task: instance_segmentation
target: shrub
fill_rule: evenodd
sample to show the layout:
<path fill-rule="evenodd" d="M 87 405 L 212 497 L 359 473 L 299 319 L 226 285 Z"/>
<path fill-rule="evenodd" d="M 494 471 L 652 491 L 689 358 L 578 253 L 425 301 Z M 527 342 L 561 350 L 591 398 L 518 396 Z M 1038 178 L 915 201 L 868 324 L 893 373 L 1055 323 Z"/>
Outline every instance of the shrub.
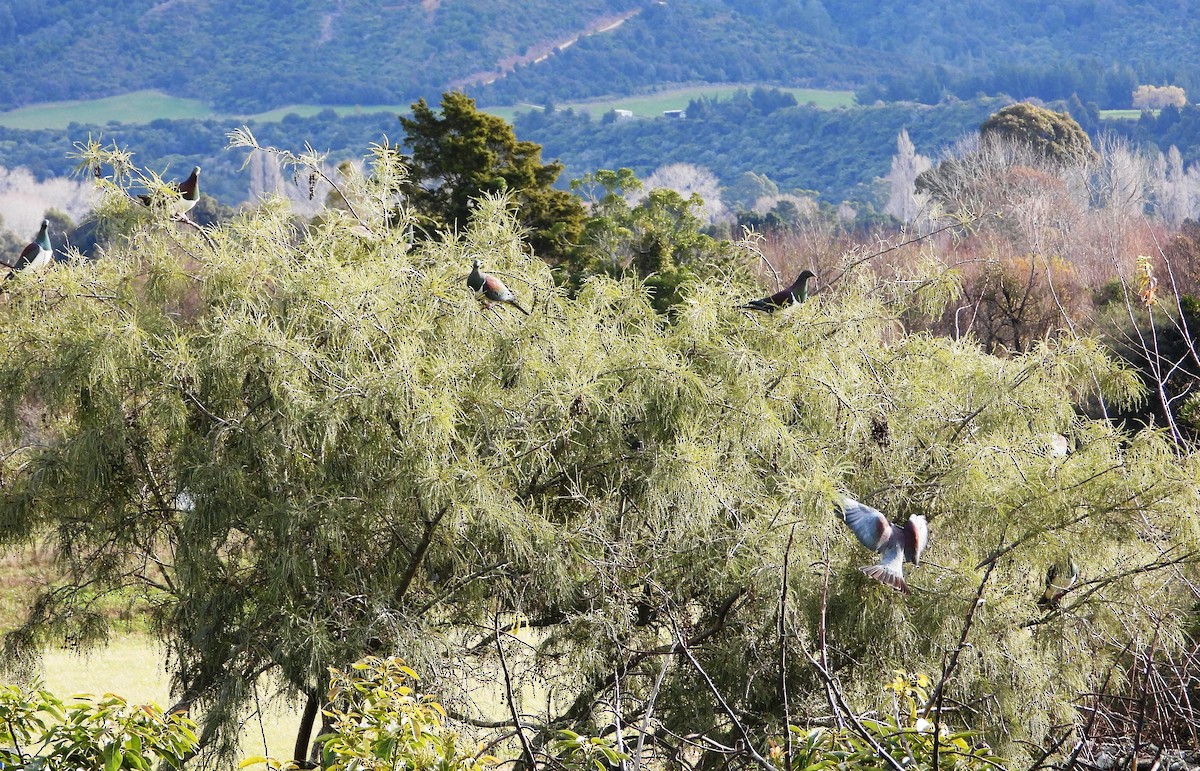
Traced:
<path fill-rule="evenodd" d="M 133 705 L 112 694 L 102 696 L 76 695 L 67 703 L 38 686 L 0 685 L 0 768 L 12 766 L 34 771 L 87 768 L 114 771 L 125 769 L 148 771 L 152 767 L 178 769 L 197 747 L 193 721 L 179 714 L 166 715 L 154 704 Z"/>

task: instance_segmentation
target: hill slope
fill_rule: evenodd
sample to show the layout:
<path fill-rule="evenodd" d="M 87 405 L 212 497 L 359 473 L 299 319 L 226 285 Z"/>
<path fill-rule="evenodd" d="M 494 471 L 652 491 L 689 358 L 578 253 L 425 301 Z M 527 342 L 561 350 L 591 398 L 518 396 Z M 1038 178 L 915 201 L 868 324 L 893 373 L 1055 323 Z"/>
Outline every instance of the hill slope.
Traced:
<path fill-rule="evenodd" d="M 865 98 L 938 100 L 948 93 L 967 99 L 979 92 L 1058 99 L 1076 94 L 1103 107 L 1125 107 L 1136 83 L 1170 83 L 1200 92 L 1200 18 L 1182 0 L 982 0 L 972 3 L 930 0 L 392 0 L 385 5 L 361 0 L 273 2 L 266 0 L 60 0 L 11 0 L 0 11 L 0 110 L 43 101 L 101 97 L 148 88 L 205 100 L 227 112 L 252 112 L 290 104 L 396 104 L 462 85 L 486 103 L 560 101 L 695 82 L 730 82 L 860 88 Z"/>
<path fill-rule="evenodd" d="M 0 10 L 0 72 L 22 74 L 0 80 L 0 110 L 42 101 L 99 97 L 154 87 L 177 96 L 202 98 L 227 111 L 254 111 L 293 103 L 390 104 L 432 94 L 473 73 L 494 69 L 501 61 L 547 41 L 564 41 L 587 31 L 597 21 L 638 8 L 639 0 L 573 0 L 570 4 L 539 0 L 397 0 L 384 4 L 362 0 L 274 2 L 267 0 L 100 0 L 64 0 L 53 4 L 36 0 L 15 0 Z"/>
<path fill-rule="evenodd" d="M 1133 87 L 1140 83 L 1173 83 L 1191 91 L 1200 90 L 1200 21 L 1185 2 L 1162 3 L 1139 0 L 1069 0 L 1047 3 L 1042 0 L 982 0 L 968 4 L 946 0 L 705 0 L 677 0 L 654 4 L 611 35 L 589 38 L 539 66 L 523 68 L 479 94 L 482 102 L 510 102 L 546 93 L 573 99 L 611 90 L 650 89 L 663 81 L 756 82 L 767 84 L 863 88 L 867 98 L 916 99 L 934 103 L 949 93 L 965 99 L 981 93 L 1064 100 L 1074 93 L 1103 107 L 1127 107 Z"/>

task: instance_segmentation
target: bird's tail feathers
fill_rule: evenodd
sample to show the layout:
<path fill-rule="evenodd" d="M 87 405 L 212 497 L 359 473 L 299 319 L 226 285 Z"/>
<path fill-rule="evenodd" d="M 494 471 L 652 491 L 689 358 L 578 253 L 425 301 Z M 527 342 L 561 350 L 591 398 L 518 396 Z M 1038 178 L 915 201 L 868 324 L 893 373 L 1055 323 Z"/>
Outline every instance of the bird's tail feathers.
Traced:
<path fill-rule="evenodd" d="M 527 310 L 520 304 L 515 300 L 510 303 L 524 314 L 528 316 L 532 314 Z"/>
<path fill-rule="evenodd" d="M 895 590 L 906 594 L 910 594 L 910 589 L 900 573 L 894 572 L 879 564 L 863 566 L 859 570 L 869 577 Z"/>

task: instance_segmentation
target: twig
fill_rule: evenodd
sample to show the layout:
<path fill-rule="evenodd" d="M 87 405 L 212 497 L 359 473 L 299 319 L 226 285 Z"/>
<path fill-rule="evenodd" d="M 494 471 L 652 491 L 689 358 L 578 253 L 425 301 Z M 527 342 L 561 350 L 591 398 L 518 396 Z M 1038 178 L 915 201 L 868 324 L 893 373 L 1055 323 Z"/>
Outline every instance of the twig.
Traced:
<path fill-rule="evenodd" d="M 516 706 L 512 687 L 511 678 L 501 638 L 499 623 L 499 616 L 498 611 L 494 618 L 494 637 L 498 653 L 504 681 L 506 699 L 513 722 L 514 727 L 530 770 L 531 771 L 536 768 L 533 750 L 524 732 Z"/>
<path fill-rule="evenodd" d="M 827 672 L 828 668 L 827 630 L 827 606 L 830 572 L 830 566 L 828 548 L 828 540 L 826 540 L 823 550 L 823 581 L 821 597 L 818 644 L 821 668 Z M 831 683 L 826 679 L 825 684 L 826 697 L 838 729 L 845 729 L 845 724 L 842 714 L 836 703 Z"/>
<path fill-rule="evenodd" d="M 1063 771 L 1072 771 L 1078 760 L 1078 756 L 1090 737 L 1091 732 L 1099 715 L 1100 710 L 1098 709 L 1101 695 L 1106 691 L 1110 680 L 1114 665 L 1111 662 L 1107 669 L 1100 689 L 1096 696 L 1097 708 L 1092 710 L 1087 723 L 1079 739 L 1063 767 Z M 1124 649 L 1128 650 L 1129 644 Z"/>
<path fill-rule="evenodd" d="M 685 642 L 683 637 L 673 616 L 668 612 L 677 642 L 677 646 L 704 681 L 717 700 L 722 710 L 726 713 L 741 736 L 745 745 L 746 750 L 754 761 L 766 771 L 779 771 L 772 763 L 765 758 L 755 749 L 753 740 L 745 726 L 720 692 L 710 677 L 697 660 Z M 902 770 L 897 766 L 897 771 Z"/>
<path fill-rule="evenodd" d="M 826 288 L 842 278 L 854 268 L 863 263 L 910 245 L 927 239 L 952 228 L 967 225 L 966 221 L 957 220 L 927 233 L 909 239 L 853 261 L 831 280 L 825 283 Z"/>
<path fill-rule="evenodd" d="M 786 622 L 789 561 L 797 524 L 792 524 L 785 550 L 782 574 L 782 583 L 779 602 L 778 629 L 779 645 L 779 685 L 784 712 L 787 742 L 787 757 L 790 764 L 793 753 L 789 700 L 787 685 L 787 639 Z"/>
<path fill-rule="evenodd" d="M 649 734 L 651 716 L 667 670 L 672 659 L 668 657 L 662 661 L 662 667 L 657 675 L 652 689 L 645 702 L 645 712 L 642 719 L 642 724 L 639 732 L 634 765 L 634 771 L 641 771 L 642 765 L 642 755 L 645 737 Z"/>
<path fill-rule="evenodd" d="M 966 643 L 977 610 L 984 604 L 983 593 L 996 564 L 995 560 L 989 562 L 979 585 L 973 602 L 968 612 L 959 641 L 943 671 L 940 679 L 929 699 L 923 712 L 923 716 L 928 719 L 931 710 L 935 710 L 934 720 L 933 769 L 937 771 L 939 762 L 940 735 L 945 686 L 957 666 L 958 659 Z"/>
<path fill-rule="evenodd" d="M 840 692 L 833 678 L 822 664 L 805 649 L 804 653 L 824 681 L 831 698 L 835 714 L 843 714 L 850 722 L 851 726 L 872 748 L 894 771 L 905 771 L 904 766 L 882 747 L 871 733 L 865 727 L 851 709 Z"/>
<path fill-rule="evenodd" d="M 1141 739 L 1145 724 L 1145 713 L 1154 654 L 1156 649 L 1159 635 L 1159 627 L 1156 623 L 1149 651 L 1146 656 L 1146 664 L 1140 696 L 1138 700 L 1138 714 L 1134 736 L 1134 743 L 1130 758 L 1130 771 L 1137 771 L 1137 754 L 1141 744 Z"/>

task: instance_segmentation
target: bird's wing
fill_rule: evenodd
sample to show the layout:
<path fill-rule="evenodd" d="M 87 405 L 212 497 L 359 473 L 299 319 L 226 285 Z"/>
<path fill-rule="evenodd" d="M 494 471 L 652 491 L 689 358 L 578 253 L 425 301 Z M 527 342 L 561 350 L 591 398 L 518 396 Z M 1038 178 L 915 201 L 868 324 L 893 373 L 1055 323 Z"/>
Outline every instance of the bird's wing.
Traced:
<path fill-rule="evenodd" d="M 4 258 L 4 263 L 15 270 L 19 270 L 30 264 L 32 261 L 36 259 L 41 251 L 40 245 L 35 242 L 27 245 L 16 259 L 10 262 L 8 257 Z"/>
<path fill-rule="evenodd" d="M 873 551 L 879 551 L 887 544 L 892 532 L 892 526 L 881 512 L 847 497 L 843 497 L 838 514 L 864 546 Z"/>
<path fill-rule="evenodd" d="M 16 256 L 12 256 L 5 254 L 0 255 L 0 262 L 6 266 L 13 269 L 28 263 L 36 254 L 38 248 L 37 244 L 30 243 Z"/>
<path fill-rule="evenodd" d="M 770 303 L 771 297 L 766 297 L 753 300 L 741 306 L 741 308 L 760 311 L 768 313 L 772 313 L 776 309 L 775 306 Z"/>
<path fill-rule="evenodd" d="M 893 589 L 908 594 L 910 590 L 904 579 L 902 570 L 904 558 L 904 554 L 900 545 L 893 544 L 883 551 L 879 563 L 859 568 L 865 575 Z"/>
<path fill-rule="evenodd" d="M 514 300 L 515 296 L 506 286 L 501 280 L 489 274 L 484 274 L 484 290 L 490 299 L 504 302 L 508 302 Z"/>
<path fill-rule="evenodd" d="M 928 525 L 924 516 L 912 515 L 902 530 L 902 542 L 905 559 L 919 565 L 919 560 L 928 542 Z"/>

